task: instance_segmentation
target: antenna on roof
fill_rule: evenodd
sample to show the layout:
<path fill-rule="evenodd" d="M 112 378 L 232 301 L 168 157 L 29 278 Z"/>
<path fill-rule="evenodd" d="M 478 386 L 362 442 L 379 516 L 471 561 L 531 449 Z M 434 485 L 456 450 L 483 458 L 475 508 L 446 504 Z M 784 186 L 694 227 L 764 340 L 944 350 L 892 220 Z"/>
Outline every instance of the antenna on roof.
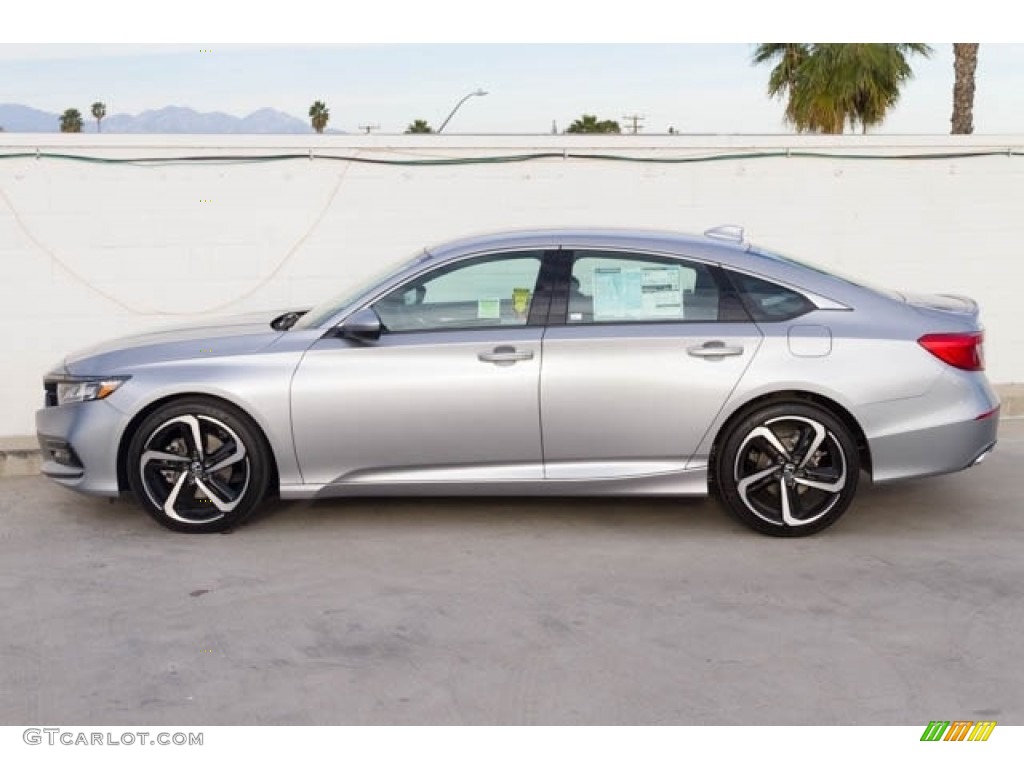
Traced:
<path fill-rule="evenodd" d="M 726 240 L 738 243 L 744 242 L 744 230 L 742 226 L 736 225 L 723 225 L 707 229 L 703 234 L 707 237 L 722 240 Z"/>

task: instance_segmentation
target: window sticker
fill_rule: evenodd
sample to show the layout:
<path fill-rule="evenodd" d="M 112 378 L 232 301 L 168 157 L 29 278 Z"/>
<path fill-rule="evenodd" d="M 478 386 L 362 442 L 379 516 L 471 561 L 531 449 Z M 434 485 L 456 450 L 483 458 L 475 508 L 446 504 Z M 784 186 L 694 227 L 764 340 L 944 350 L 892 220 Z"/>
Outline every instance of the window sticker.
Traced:
<path fill-rule="evenodd" d="M 683 296 L 681 276 L 681 269 L 677 266 L 665 266 L 663 267 L 647 267 L 643 269 L 642 288 L 642 302 L 645 317 L 660 318 L 683 318 Z"/>
<path fill-rule="evenodd" d="M 623 269 L 619 267 L 596 267 L 593 276 L 593 288 L 594 316 L 595 320 L 624 318 L 634 314 L 642 309 L 640 269 Z"/>
<path fill-rule="evenodd" d="M 655 319 L 662 318 L 681 319 L 684 315 L 681 267 L 666 265 L 659 266 L 627 268 L 615 267 L 598 267 L 594 269 L 593 283 L 594 321 Z"/>
<path fill-rule="evenodd" d="M 500 319 L 500 298 L 482 298 L 478 300 L 477 314 L 477 318 L 483 320 L 495 320 Z"/>

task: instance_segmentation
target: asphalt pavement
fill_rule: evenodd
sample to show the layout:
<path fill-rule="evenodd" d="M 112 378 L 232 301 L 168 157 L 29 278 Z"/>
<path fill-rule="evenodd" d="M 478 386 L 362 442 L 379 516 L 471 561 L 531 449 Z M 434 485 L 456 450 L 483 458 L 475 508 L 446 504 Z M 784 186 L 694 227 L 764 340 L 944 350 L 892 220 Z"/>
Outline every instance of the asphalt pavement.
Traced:
<path fill-rule="evenodd" d="M 960 474 L 863 489 L 852 507 L 834 528 L 809 539 L 777 540 L 747 532 L 710 500 L 574 499 L 353 500 L 274 504 L 231 535 L 193 536 L 165 532 L 133 505 L 77 497 L 39 477 L 4 478 L 0 488 L 0 724 L 152 725 L 157 724 L 924 724 L 931 720 L 986 719 L 1024 725 L 1024 669 L 1018 662 L 1024 628 L 1024 498 L 1018 473 L 1024 464 L 1024 420 L 1005 421 L 999 447 L 981 466 Z"/>

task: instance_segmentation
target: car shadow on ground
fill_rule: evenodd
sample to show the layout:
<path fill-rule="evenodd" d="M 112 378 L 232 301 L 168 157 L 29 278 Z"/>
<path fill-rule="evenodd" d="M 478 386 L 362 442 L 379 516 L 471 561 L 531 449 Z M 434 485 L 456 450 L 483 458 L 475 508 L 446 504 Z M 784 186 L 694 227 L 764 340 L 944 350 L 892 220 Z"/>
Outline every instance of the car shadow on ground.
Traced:
<path fill-rule="evenodd" d="M 502 526 L 512 523 L 556 530 L 567 526 L 671 535 L 755 535 L 733 518 L 715 498 L 639 497 L 361 497 L 295 501 L 269 499 L 233 533 L 252 535 L 275 535 L 314 527 L 322 532 L 369 526 L 375 528 L 487 526 Z M 818 536 L 869 536 L 963 528 L 979 524 L 1015 502 L 1005 492 L 1012 456 L 996 454 L 979 468 L 963 473 L 875 486 L 864 474 L 853 504 L 839 522 Z M 145 514 L 130 495 L 114 500 L 83 497 L 53 486 L 41 477 L 6 480 L 0 488 L 8 505 L 46 506 L 74 523 L 101 526 L 131 525 L 133 529 L 163 532 Z"/>
<path fill-rule="evenodd" d="M 283 528 L 333 525 L 387 527 L 397 528 L 426 525 L 437 527 L 485 526 L 509 524 L 557 528 L 586 526 L 615 529 L 673 529 L 682 526 L 698 531 L 717 531 L 734 528 L 738 525 L 710 500 L 697 498 L 490 497 L 439 497 L 421 498 L 362 497 L 356 498 L 297 501 L 270 500 L 246 521 L 244 528 L 267 527 Z"/>

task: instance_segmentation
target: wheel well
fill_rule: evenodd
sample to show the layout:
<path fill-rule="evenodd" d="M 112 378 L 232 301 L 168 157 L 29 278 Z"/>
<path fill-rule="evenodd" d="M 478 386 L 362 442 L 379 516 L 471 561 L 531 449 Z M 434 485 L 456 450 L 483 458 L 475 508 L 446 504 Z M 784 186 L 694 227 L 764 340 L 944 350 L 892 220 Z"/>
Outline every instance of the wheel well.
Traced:
<path fill-rule="evenodd" d="M 744 418 L 754 410 L 771 404 L 783 402 L 804 402 L 814 404 L 828 411 L 848 428 L 855 441 L 862 469 L 871 474 L 872 470 L 870 451 L 866 437 L 860 425 L 850 412 L 838 403 L 824 396 L 810 392 L 798 390 L 788 390 L 763 395 L 745 404 L 729 417 L 716 434 L 709 457 L 709 482 L 715 483 L 715 460 L 720 444 L 727 436 L 735 423 Z"/>
<path fill-rule="evenodd" d="M 117 479 L 119 491 L 126 492 L 130 490 L 127 468 L 128 448 L 137 429 L 148 416 L 161 407 L 176 401 L 186 399 L 203 399 L 238 412 L 247 417 L 265 446 L 270 457 L 270 467 L 271 475 L 268 491 L 274 494 L 279 493 L 279 475 L 273 450 L 261 426 L 243 410 L 229 400 L 204 393 L 178 393 L 155 401 L 144 408 L 132 418 L 122 434 L 117 453 Z"/>

